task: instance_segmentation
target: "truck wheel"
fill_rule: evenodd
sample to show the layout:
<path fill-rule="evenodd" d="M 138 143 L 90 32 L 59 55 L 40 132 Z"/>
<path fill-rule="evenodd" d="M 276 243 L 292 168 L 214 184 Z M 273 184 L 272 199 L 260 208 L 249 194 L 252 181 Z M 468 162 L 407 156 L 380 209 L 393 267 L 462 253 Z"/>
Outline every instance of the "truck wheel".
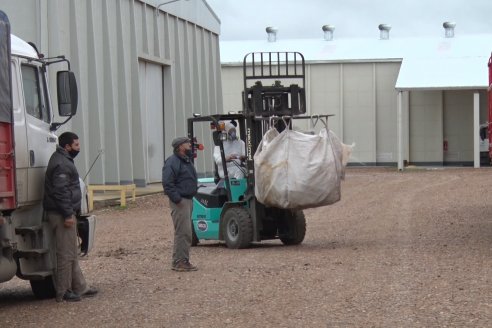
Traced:
<path fill-rule="evenodd" d="M 56 296 L 55 283 L 55 279 L 54 274 L 47 276 L 43 279 L 36 279 L 30 280 L 31 289 L 36 298 L 40 299 L 44 299 L 53 298 Z M 48 229 L 47 225 L 44 225 L 42 230 L 43 238 L 49 242 L 49 253 L 45 254 L 47 263 L 45 263 L 44 267 L 46 271 L 51 270 L 47 268 L 52 268 L 52 272 L 56 272 L 57 263 L 56 260 L 56 248 L 55 237 L 50 229 Z M 20 268 L 19 262 L 17 267 Z"/>
<path fill-rule="evenodd" d="M 286 227 L 289 233 L 286 235 L 280 236 L 280 239 L 284 245 L 296 245 L 301 243 L 304 239 L 306 231 L 306 222 L 304 214 L 302 211 L 297 211 L 292 213 L 288 218 L 286 223 L 287 227 Z"/>
<path fill-rule="evenodd" d="M 247 210 L 243 208 L 237 207 L 227 209 L 223 217 L 222 234 L 224 238 L 226 244 L 228 248 L 238 249 L 247 247 L 251 244 L 253 237 L 253 225 L 252 220 Z"/>
<path fill-rule="evenodd" d="M 48 276 L 50 277 L 47 277 L 42 280 L 30 280 L 31 287 L 32 291 L 36 298 L 40 299 L 44 299 L 53 298 L 55 297 L 54 279 L 53 276 Z"/>

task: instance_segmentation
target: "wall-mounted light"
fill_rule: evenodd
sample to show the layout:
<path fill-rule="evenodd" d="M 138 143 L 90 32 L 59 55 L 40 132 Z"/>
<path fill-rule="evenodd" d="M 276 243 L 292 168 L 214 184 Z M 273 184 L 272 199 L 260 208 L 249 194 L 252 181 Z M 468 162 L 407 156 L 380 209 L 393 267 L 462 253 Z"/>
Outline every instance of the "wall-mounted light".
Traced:
<path fill-rule="evenodd" d="M 156 6 L 156 16 L 159 16 L 159 12 L 160 12 L 159 8 L 162 6 L 172 3 L 179 1 L 182 1 L 180 0 L 172 0 L 168 1 L 161 3 Z M 184 1 L 188 1 L 190 0 L 186 0 Z"/>

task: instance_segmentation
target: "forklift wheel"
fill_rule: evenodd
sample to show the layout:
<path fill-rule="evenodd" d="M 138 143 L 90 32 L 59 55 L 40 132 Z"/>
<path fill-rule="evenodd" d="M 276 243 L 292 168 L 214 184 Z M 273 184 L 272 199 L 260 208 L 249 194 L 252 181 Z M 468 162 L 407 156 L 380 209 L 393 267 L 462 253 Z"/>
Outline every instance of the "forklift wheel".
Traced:
<path fill-rule="evenodd" d="M 199 241 L 198 237 L 197 236 L 192 222 L 192 239 L 191 246 L 194 247 L 198 245 Z"/>
<path fill-rule="evenodd" d="M 227 209 L 223 217 L 222 234 L 224 238 L 226 244 L 228 248 L 238 249 L 247 247 L 251 244 L 253 237 L 253 225 L 252 220 L 247 210 L 243 208 L 239 207 L 235 207 Z"/>
<path fill-rule="evenodd" d="M 302 211 L 297 211 L 292 213 L 289 217 L 286 223 L 287 223 L 288 235 L 280 236 L 280 239 L 284 245 L 296 245 L 301 243 L 304 239 L 306 231 L 306 222 L 304 214 Z"/>
<path fill-rule="evenodd" d="M 52 275 L 40 280 L 30 280 L 31 287 L 32 291 L 36 298 L 41 299 L 46 299 L 55 297 L 55 287 L 54 278 Z"/>

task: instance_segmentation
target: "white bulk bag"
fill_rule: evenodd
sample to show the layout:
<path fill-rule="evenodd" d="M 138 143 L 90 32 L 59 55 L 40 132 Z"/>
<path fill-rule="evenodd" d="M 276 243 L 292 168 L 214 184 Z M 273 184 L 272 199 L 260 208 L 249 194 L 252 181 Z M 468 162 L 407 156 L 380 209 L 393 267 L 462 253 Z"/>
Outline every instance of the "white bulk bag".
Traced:
<path fill-rule="evenodd" d="M 286 129 L 280 134 L 274 127 L 266 132 L 254 156 L 255 170 L 255 193 L 258 201 L 268 206 L 289 209 L 301 209 L 322 206 L 332 204 L 340 200 L 341 194 L 340 187 L 344 169 L 342 164 L 343 146 L 334 133 L 323 128 L 317 136 Z"/>

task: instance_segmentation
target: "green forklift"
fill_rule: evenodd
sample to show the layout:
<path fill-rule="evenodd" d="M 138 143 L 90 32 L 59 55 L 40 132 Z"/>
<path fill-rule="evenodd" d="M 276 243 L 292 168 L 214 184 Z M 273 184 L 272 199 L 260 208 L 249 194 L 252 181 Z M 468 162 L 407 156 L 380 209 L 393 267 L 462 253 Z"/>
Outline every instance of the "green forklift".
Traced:
<path fill-rule="evenodd" d="M 188 137 L 193 141 L 193 150 L 195 154 L 198 147 L 195 131 L 206 131 L 208 127 L 196 127 L 200 124 L 205 124 L 210 127 L 213 144 L 220 148 L 224 178 L 219 179 L 216 164 L 214 177 L 200 179 L 198 192 L 193 201 L 192 223 L 193 229 L 192 246 L 196 246 L 200 240 L 223 240 L 227 247 L 235 249 L 249 247 L 252 242 L 259 242 L 263 240 L 280 239 L 284 245 L 296 245 L 303 242 L 306 231 L 306 220 L 302 210 L 268 207 L 259 202 L 255 196 L 255 177 L 254 154 L 265 132 L 273 126 L 280 132 L 292 128 L 292 121 L 299 119 L 312 119 L 312 116 L 306 116 L 305 81 L 305 66 L 303 54 L 296 52 L 256 52 L 245 55 L 243 63 L 244 84 L 243 101 L 243 110 L 237 113 L 219 114 L 204 116 L 196 114 L 188 120 Z M 227 137 L 223 122 L 234 122 L 237 126 L 238 134 L 246 146 L 246 159 L 242 164 L 243 178 L 238 179 L 229 176 L 223 144 Z M 328 120 L 329 115 L 318 115 L 317 118 Z M 283 86 L 282 80 L 289 82 L 290 86 Z"/>

